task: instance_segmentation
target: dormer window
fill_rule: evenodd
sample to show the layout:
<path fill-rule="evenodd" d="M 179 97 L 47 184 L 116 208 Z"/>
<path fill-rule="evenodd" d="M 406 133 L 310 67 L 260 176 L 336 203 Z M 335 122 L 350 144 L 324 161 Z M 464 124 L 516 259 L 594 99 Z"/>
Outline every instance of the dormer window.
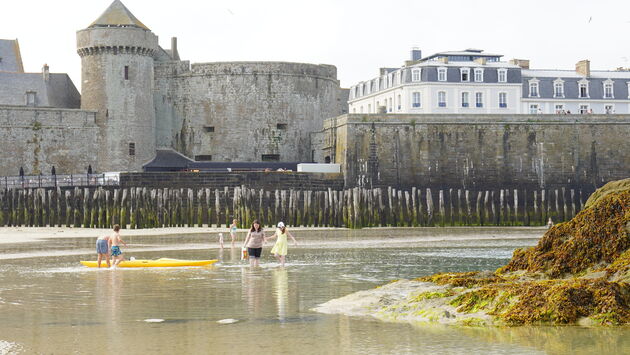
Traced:
<path fill-rule="evenodd" d="M 419 69 L 413 69 L 412 72 L 412 81 L 414 82 L 418 82 L 422 79 L 420 79 L 421 75 L 421 70 Z"/>
<path fill-rule="evenodd" d="M 613 81 L 609 79 L 603 83 L 604 93 L 604 98 L 609 99 L 613 99 L 614 97 Z"/>
<path fill-rule="evenodd" d="M 32 106 L 32 107 L 36 106 L 36 92 L 34 91 L 27 91 L 26 94 L 25 98 L 26 102 L 26 106 Z"/>
<path fill-rule="evenodd" d="M 498 69 L 498 82 L 503 83 L 507 82 L 507 69 L 501 68 L 502 69 Z"/>
<path fill-rule="evenodd" d="M 469 82 L 470 80 L 470 68 L 461 68 L 460 71 L 461 77 L 461 81 L 464 82 Z"/>
<path fill-rule="evenodd" d="M 477 68 L 475 69 L 474 70 L 474 81 L 477 82 L 483 82 L 483 69 L 481 68 Z"/>
<path fill-rule="evenodd" d="M 441 67 L 442 68 L 438 68 L 438 81 L 446 81 L 447 79 L 447 68 Z"/>
<path fill-rule="evenodd" d="M 578 82 L 579 85 L 578 90 L 578 97 L 581 98 L 589 98 L 589 93 L 588 80 L 584 79 L 583 79 Z"/>
<path fill-rule="evenodd" d="M 565 96 L 564 93 L 564 81 L 560 79 L 558 79 L 554 81 L 554 98 L 562 98 Z"/>
<path fill-rule="evenodd" d="M 535 79 L 531 79 L 530 81 L 529 79 L 529 97 L 539 97 L 539 80 Z"/>

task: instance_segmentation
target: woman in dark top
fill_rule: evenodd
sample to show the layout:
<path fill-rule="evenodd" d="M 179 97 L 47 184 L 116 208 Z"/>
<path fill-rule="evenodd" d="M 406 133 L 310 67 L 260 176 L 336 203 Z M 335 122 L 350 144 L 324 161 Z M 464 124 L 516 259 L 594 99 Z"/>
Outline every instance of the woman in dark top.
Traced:
<path fill-rule="evenodd" d="M 259 262 L 262 250 L 263 245 L 265 241 L 265 235 L 262 226 L 258 220 L 254 220 L 245 240 L 243 246 L 247 248 L 248 254 L 249 256 L 250 266 L 255 267 L 259 266 Z"/>

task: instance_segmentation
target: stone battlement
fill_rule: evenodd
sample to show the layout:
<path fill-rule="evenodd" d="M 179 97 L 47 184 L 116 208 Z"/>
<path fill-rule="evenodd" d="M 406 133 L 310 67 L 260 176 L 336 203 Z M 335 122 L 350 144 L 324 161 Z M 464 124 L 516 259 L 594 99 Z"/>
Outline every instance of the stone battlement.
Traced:
<path fill-rule="evenodd" d="M 95 127 L 96 115 L 96 111 L 73 109 L 44 108 L 16 106 L 0 106 L 0 127 L 11 127 L 20 128 L 36 126 L 44 126 L 68 128 L 85 127 Z"/>
<path fill-rule="evenodd" d="M 308 64 L 304 63 L 276 62 L 214 62 L 210 63 L 193 63 L 191 67 L 191 74 L 195 75 L 287 75 L 316 77 L 322 79 L 328 79 L 337 81 L 337 71 L 335 66 L 329 65 Z"/>

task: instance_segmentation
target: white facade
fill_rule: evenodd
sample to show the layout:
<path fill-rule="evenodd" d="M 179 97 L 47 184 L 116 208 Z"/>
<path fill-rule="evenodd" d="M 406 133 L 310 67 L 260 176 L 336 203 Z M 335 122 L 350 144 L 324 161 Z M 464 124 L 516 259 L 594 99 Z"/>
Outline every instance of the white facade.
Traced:
<path fill-rule="evenodd" d="M 509 62 L 500 61 L 501 55 L 486 54 L 479 50 L 470 49 L 465 51 L 439 53 L 423 59 L 407 62 L 402 68 L 382 68 L 379 76 L 350 87 L 349 104 L 349 113 L 379 113 L 383 111 L 394 114 L 549 114 L 575 113 L 579 114 L 630 113 L 630 71 L 590 71 L 590 62 L 582 61 L 576 64 L 576 70 L 529 70 L 529 61 L 514 60 Z"/>
<path fill-rule="evenodd" d="M 501 69 L 518 68 L 514 65 L 502 62 L 495 62 L 484 64 L 473 62 L 438 63 L 432 61 L 401 68 L 392 71 L 371 80 L 360 83 L 350 88 L 349 113 L 378 113 L 378 106 L 384 107 L 387 113 L 472 114 L 476 113 L 491 114 L 506 113 L 511 114 L 518 113 L 520 109 L 520 98 L 522 94 L 522 86 L 520 82 L 491 82 L 485 81 L 483 76 L 487 68 L 491 68 L 496 72 Z M 456 69 L 460 73 L 464 72 L 463 77 L 458 75 L 459 82 L 448 81 L 445 74 L 450 69 Z M 423 74 L 423 70 L 430 70 L 437 73 L 436 80 L 427 80 L 428 73 Z M 505 105 L 499 105 L 499 97 L 501 93 L 505 98 Z M 376 90 L 378 84 L 383 86 Z"/>

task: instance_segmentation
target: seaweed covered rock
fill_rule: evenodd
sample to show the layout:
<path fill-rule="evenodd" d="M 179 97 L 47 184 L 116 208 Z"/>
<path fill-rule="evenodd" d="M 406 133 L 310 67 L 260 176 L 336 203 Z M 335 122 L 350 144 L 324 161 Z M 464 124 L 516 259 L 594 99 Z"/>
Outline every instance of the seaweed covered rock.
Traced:
<path fill-rule="evenodd" d="M 519 249 L 515 251 L 513 257 L 507 265 L 497 270 L 498 275 L 519 270 L 525 270 L 529 272 L 540 272 L 552 277 L 561 277 L 568 274 L 574 275 L 613 264 L 623 255 L 626 260 L 628 255 L 624 253 L 630 248 L 630 234 L 628 230 L 628 225 L 630 221 L 630 179 L 610 183 L 599 189 L 590 197 L 586 208 L 570 221 L 554 226 L 542 237 L 537 246 L 525 250 Z"/>
<path fill-rule="evenodd" d="M 365 314 L 389 321 L 426 322 L 466 325 L 578 324 L 591 325 L 617 325 L 630 323 L 630 221 L 630 179 L 610 183 L 593 193 L 582 211 L 570 221 L 555 226 L 548 230 L 535 247 L 516 250 L 507 265 L 493 272 L 440 273 L 410 281 L 404 280 L 389 284 L 378 290 L 378 297 L 369 298 L 364 295 L 350 295 L 323 305 L 329 309 L 333 306 L 338 310 L 356 303 L 355 296 L 364 302 L 353 309 L 355 315 Z"/>

